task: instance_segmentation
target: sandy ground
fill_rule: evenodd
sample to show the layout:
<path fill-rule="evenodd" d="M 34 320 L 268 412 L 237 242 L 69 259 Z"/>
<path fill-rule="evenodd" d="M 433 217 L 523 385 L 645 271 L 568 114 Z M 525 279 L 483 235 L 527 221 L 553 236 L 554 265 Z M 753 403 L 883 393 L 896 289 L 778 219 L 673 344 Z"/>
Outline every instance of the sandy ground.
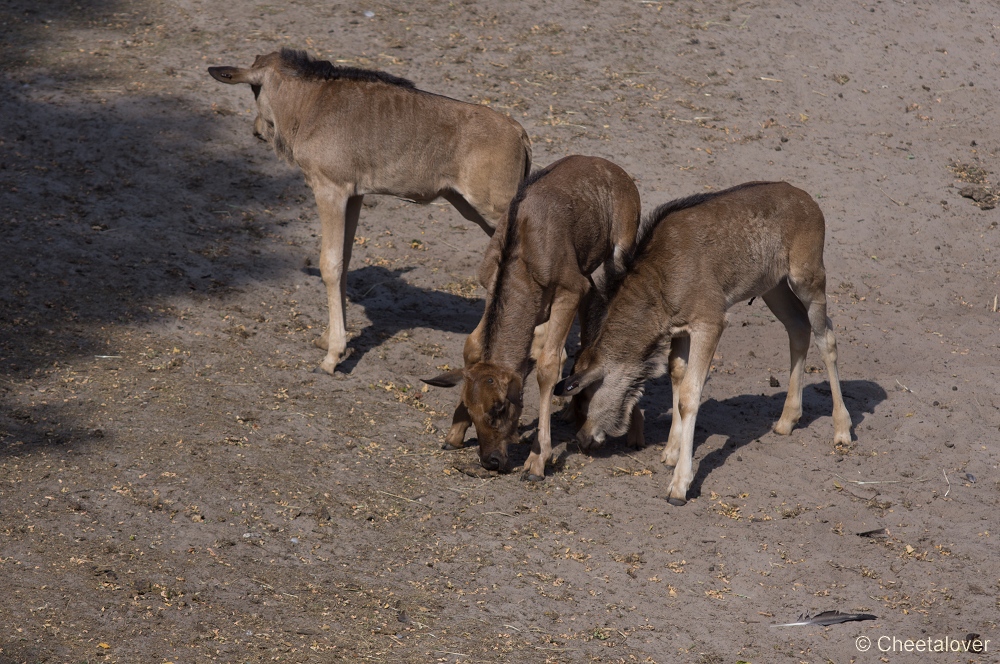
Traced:
<path fill-rule="evenodd" d="M 1000 294 L 996 211 L 998 12 L 995 2 L 595 1 L 362 3 L 147 0 L 0 2 L 0 546 L 0 662 L 811 662 L 995 662 L 1000 561 L 997 551 Z M 643 400 L 648 446 L 635 453 L 617 439 L 592 457 L 566 445 L 573 429 L 556 424 L 559 462 L 542 484 L 520 482 L 517 474 L 476 479 L 455 469 L 476 460 L 476 449 L 439 450 L 456 395 L 418 382 L 461 361 L 461 344 L 482 313 L 483 295 L 473 277 L 487 237 L 449 207 L 373 198 L 363 212 L 348 286 L 352 357 L 335 377 L 311 373 L 323 354 L 311 344 L 325 318 L 314 201 L 298 173 L 251 136 L 252 97 L 248 89 L 219 85 L 206 74 L 207 65 L 241 65 L 286 45 L 344 64 L 384 69 L 431 91 L 496 108 L 520 121 L 532 137 L 536 167 L 572 153 L 606 156 L 635 176 L 647 210 L 673 198 L 757 179 L 786 180 L 812 193 L 826 213 L 829 294 L 855 442 L 834 448 L 828 385 L 813 347 L 803 421 L 788 438 L 772 434 L 787 384 L 787 338 L 761 302 L 737 306 L 718 352 L 699 417 L 691 502 L 674 509 L 662 497 L 671 476 L 658 460 L 670 423 L 669 380 L 652 383 Z M 989 640 L 986 653 L 879 652 L 893 641 L 963 639 L 971 633 Z M 878 620 L 825 627 L 774 627 L 825 610 L 874 613 Z M 533 435 L 538 393 L 528 393 L 524 437 Z"/>

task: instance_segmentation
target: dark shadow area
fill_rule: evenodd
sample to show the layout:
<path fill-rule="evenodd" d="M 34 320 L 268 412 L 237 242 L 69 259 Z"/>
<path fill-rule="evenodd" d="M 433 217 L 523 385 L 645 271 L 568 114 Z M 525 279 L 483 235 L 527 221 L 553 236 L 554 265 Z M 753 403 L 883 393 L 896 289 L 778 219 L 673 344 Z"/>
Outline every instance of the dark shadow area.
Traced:
<path fill-rule="evenodd" d="M 116 2 L 12 3 L 0 8 L 5 43 L 0 51 L 5 67 L 0 83 L 0 228 L 0 406 L 0 440 L 42 443 L 88 437 L 63 404 L 41 398 L 29 408 L 8 403 L 12 382 L 31 379 L 73 359 L 116 355 L 110 328 L 175 315 L 163 302 L 176 295 L 223 299 L 244 284 L 281 278 L 288 270 L 287 258 L 275 246 L 275 227 L 289 222 L 273 209 L 304 186 L 298 173 L 263 173 L 255 164 L 275 161 L 270 149 L 251 140 L 249 119 L 246 123 L 247 139 L 218 138 L 227 121 L 212 109 L 213 100 L 140 91 L 125 95 L 127 84 L 106 64 L 110 58 L 89 57 L 93 67 L 70 61 L 50 69 L 33 62 L 27 53 L 46 49 L 47 27 L 67 23 L 99 29 L 110 16 L 141 16 L 142 6 Z"/>
<path fill-rule="evenodd" d="M 702 484 L 712 471 L 726 463 L 729 458 L 747 444 L 771 432 L 771 427 L 779 419 L 787 393 L 780 393 L 767 397 L 746 395 L 721 401 L 709 400 L 701 405 L 695 439 L 696 448 L 710 435 L 725 435 L 727 439 L 722 447 L 709 453 L 698 462 L 694 479 L 688 492 L 689 499 L 700 495 Z M 851 415 L 853 432 L 876 407 L 888 397 L 882 386 L 869 380 L 841 381 L 845 403 Z M 803 414 L 795 430 L 816 426 L 816 419 L 830 416 L 832 412 L 832 401 L 828 383 L 822 382 L 805 386 L 803 390 Z M 829 447 L 833 444 L 832 422 L 828 420 L 823 424 L 829 428 Z"/>
<path fill-rule="evenodd" d="M 5 69 L 23 64 L 25 48 L 48 41 L 52 37 L 45 26 L 55 21 L 64 21 L 81 24 L 109 19 L 134 5 L 126 0 L 49 0 L 43 3 L 32 0 L 5 0 L 0 6 L 0 36 L 0 64 Z"/>
<path fill-rule="evenodd" d="M 0 114 L 6 119 L 0 133 L 0 218 L 4 233 L 0 243 L 0 376 L 22 380 L 73 358 L 115 355 L 117 351 L 106 326 L 137 323 L 175 314 L 163 302 L 174 295 L 221 298 L 246 284 L 280 278 L 289 270 L 285 257 L 270 248 L 275 220 L 262 212 L 298 185 L 297 175 L 276 178 L 254 173 L 251 161 L 236 144 L 212 151 L 214 114 L 171 98 L 144 98 L 119 101 L 113 108 L 56 94 L 48 103 L 33 100 L 34 95 L 0 79 Z"/>
<path fill-rule="evenodd" d="M 414 268 L 387 269 L 379 266 L 367 266 L 348 272 L 348 297 L 351 302 L 361 305 L 372 323 L 348 342 L 350 356 L 338 366 L 338 371 L 351 373 L 366 353 L 402 330 L 423 327 L 464 335 L 472 332 L 481 319 L 484 304 L 482 299 L 473 300 L 446 292 L 424 289 L 408 283 L 401 277 Z M 461 358 L 454 358 L 452 364 L 461 363 Z"/>
<path fill-rule="evenodd" d="M 720 435 L 728 438 L 722 447 L 695 461 L 697 470 L 688 494 L 689 499 L 699 496 L 702 484 L 714 469 L 721 467 L 735 453 L 748 444 L 770 433 L 775 422 L 779 419 L 787 393 L 778 393 L 771 395 L 741 395 L 722 400 L 709 399 L 702 403 L 698 412 L 694 444 L 695 450 L 711 435 Z M 670 412 L 672 400 L 670 385 L 653 384 L 640 403 L 645 415 L 645 432 L 647 447 L 654 444 L 661 450 L 667 439 L 671 422 Z M 870 380 L 841 381 L 845 402 L 852 419 L 852 431 L 856 429 L 877 406 L 888 397 L 882 386 Z M 804 386 L 803 392 L 803 414 L 795 430 L 814 426 L 814 421 L 832 414 L 832 401 L 828 383 L 822 382 Z M 574 425 L 553 416 L 553 446 L 568 440 L 567 453 L 581 453 L 573 439 L 576 429 Z M 628 451 L 624 435 L 607 440 L 604 446 L 585 452 L 597 458 L 608 458 Z M 829 438 L 832 446 L 833 432 L 831 425 Z"/>
<path fill-rule="evenodd" d="M 16 455 L 28 455 L 40 449 L 50 452 L 67 455 L 78 450 L 78 444 L 83 443 L 89 444 L 105 437 L 104 431 L 99 428 L 87 428 L 77 417 L 56 406 L 46 405 L 37 405 L 30 407 L 9 407 L 4 403 L 4 412 L 0 417 L 0 457 Z"/>

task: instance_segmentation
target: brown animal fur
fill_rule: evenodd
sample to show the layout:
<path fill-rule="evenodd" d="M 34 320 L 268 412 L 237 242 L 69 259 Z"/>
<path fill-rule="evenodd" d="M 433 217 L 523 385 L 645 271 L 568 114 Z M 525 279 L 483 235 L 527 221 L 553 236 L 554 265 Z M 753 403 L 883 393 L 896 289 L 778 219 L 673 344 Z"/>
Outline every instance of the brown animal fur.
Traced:
<path fill-rule="evenodd" d="M 485 468 L 507 470 L 507 446 L 517 441 L 524 380 L 533 365 L 533 340 L 542 342 L 535 354 L 540 395 L 538 436 L 524 468 L 530 479 L 543 479 L 545 466 L 551 457 L 551 413 L 553 389 L 561 374 L 565 343 L 574 317 L 587 301 L 592 285 L 590 275 L 601 266 L 611 275 L 621 271 L 623 257 L 632 251 L 640 215 L 640 198 L 632 179 L 617 165 L 598 157 L 570 156 L 533 175 L 522 184 L 512 204 L 504 234 L 493 236 L 493 249 L 484 260 L 490 289 L 483 318 L 465 344 L 465 370 L 446 373 L 424 382 L 441 387 L 465 382 L 445 446 L 460 448 L 469 425 L 475 423 L 482 463 Z"/>
<path fill-rule="evenodd" d="M 836 444 L 851 441 L 851 420 L 841 393 L 833 328 L 827 316 L 823 257 L 825 222 L 818 205 L 804 192 L 785 183 L 752 183 L 717 193 L 687 198 L 662 206 L 643 222 L 636 252 L 624 277 L 610 287 L 610 295 L 591 345 L 581 352 L 574 374 L 561 383 L 556 394 L 574 394 L 595 384 L 587 418 L 577 437 L 583 447 L 602 443 L 605 435 L 624 434 L 629 412 L 640 397 L 646 380 L 660 376 L 669 368 L 673 392 L 673 418 L 662 461 L 675 467 L 668 497 L 672 504 L 683 505 L 692 479 L 692 456 L 695 421 L 705 379 L 719 339 L 727 323 L 727 310 L 735 303 L 759 296 L 784 325 L 789 335 L 791 366 L 787 397 L 775 432 L 788 435 L 801 416 L 803 367 L 812 331 L 825 362 L 831 389 Z"/>
<path fill-rule="evenodd" d="M 490 235 L 505 218 L 508 204 L 530 169 L 531 150 L 527 135 L 518 123 L 488 108 L 417 90 L 409 81 L 381 72 L 337 67 L 328 62 L 312 60 L 303 52 L 286 49 L 256 58 L 251 68 L 211 67 L 208 72 L 218 81 L 229 84 L 246 83 L 252 87 L 258 108 L 253 134 L 271 143 L 278 156 L 300 167 L 316 198 L 322 229 L 320 268 L 328 293 L 329 327 L 316 344 L 328 351 L 319 368 L 331 374 L 346 352 L 346 278 L 363 195 L 386 194 L 425 204 L 442 196 Z"/>

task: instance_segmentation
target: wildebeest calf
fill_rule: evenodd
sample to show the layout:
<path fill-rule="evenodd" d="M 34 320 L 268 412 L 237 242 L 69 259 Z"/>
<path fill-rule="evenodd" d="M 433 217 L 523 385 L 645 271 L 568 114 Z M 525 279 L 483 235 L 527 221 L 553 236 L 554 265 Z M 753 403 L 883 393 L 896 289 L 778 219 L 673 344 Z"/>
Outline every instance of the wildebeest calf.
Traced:
<path fill-rule="evenodd" d="M 488 469 L 507 470 L 507 446 L 517 441 L 519 419 L 523 401 L 523 382 L 536 358 L 540 396 L 537 440 L 524 467 L 529 479 L 541 480 L 551 455 L 551 408 L 553 388 L 561 376 L 564 348 L 570 328 L 579 309 L 583 318 L 592 285 L 590 275 L 602 265 L 607 274 L 620 272 L 624 256 L 632 251 L 640 215 L 640 197 L 631 177 L 615 164 L 597 157 L 569 156 L 525 179 L 511 205 L 504 233 L 495 235 L 480 272 L 490 285 L 484 317 L 465 344 L 465 367 L 424 381 L 432 385 L 450 387 L 464 380 L 461 400 L 446 440 L 447 447 L 461 447 L 468 426 L 474 422 L 479 440 L 481 463 Z M 635 431 L 641 443 L 641 421 Z"/>
<path fill-rule="evenodd" d="M 484 106 L 466 103 L 416 89 L 411 82 L 382 72 L 340 67 L 308 57 L 304 51 L 285 50 L 257 57 L 250 68 L 210 67 L 208 72 L 219 82 L 250 84 L 258 109 L 253 134 L 271 144 L 279 157 L 299 166 L 315 196 L 322 227 L 320 267 L 328 294 L 329 326 L 316 344 L 328 351 L 319 368 L 331 374 L 346 351 L 346 275 L 364 194 L 387 194 L 425 204 L 441 196 L 453 204 L 463 216 L 479 224 L 490 236 L 504 218 L 511 198 L 530 169 L 531 152 L 528 137 L 519 123 Z"/>
<path fill-rule="evenodd" d="M 556 394 L 574 394 L 596 384 L 578 440 L 583 447 L 602 443 L 606 434 L 621 435 L 628 425 L 629 414 L 642 394 L 645 381 L 662 375 L 669 367 L 673 392 L 672 422 L 662 461 L 675 467 L 667 498 L 673 505 L 683 505 L 692 479 L 692 458 L 695 421 L 703 386 L 719 339 L 728 321 L 727 311 L 733 304 L 760 296 L 786 328 L 790 344 L 791 370 L 786 401 L 775 432 L 788 435 L 801 416 L 803 369 L 812 331 L 825 363 L 833 399 L 834 443 L 849 443 L 852 421 L 842 399 L 832 323 L 827 316 L 823 257 L 825 224 L 821 210 L 808 194 L 785 183 L 751 182 L 728 190 L 686 198 L 660 206 L 641 225 L 635 253 L 628 261 L 626 275 L 611 286 L 599 330 L 578 358 L 574 374 L 557 385 Z"/>

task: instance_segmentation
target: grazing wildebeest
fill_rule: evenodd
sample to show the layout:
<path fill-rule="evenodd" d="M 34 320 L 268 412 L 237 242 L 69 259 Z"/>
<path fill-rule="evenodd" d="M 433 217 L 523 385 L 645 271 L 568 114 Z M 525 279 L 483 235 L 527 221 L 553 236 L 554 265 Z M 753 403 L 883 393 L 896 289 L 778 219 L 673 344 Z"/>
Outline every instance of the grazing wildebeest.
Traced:
<path fill-rule="evenodd" d="M 540 395 L 538 435 L 524 468 L 530 480 L 542 480 L 546 463 L 551 457 L 551 434 L 550 421 L 553 389 L 561 375 L 567 337 L 578 309 L 583 319 L 592 286 L 590 275 L 601 266 L 609 275 L 621 271 L 623 257 L 632 251 L 640 216 L 640 196 L 630 176 L 615 164 L 597 157 L 569 156 L 525 179 L 511 204 L 506 228 L 495 236 L 481 270 L 493 273 L 482 280 L 490 284 L 485 311 L 480 324 L 467 340 L 464 353 L 465 367 L 423 382 L 449 388 L 464 380 L 461 399 L 446 439 L 446 447 L 460 448 L 469 425 L 475 423 L 482 466 L 492 470 L 507 470 L 507 446 L 517 441 L 524 382 L 535 358 Z M 635 429 L 641 444 L 641 421 Z"/>
<path fill-rule="evenodd" d="M 642 222 L 634 254 L 627 261 L 627 273 L 609 287 L 605 311 L 596 313 L 604 322 L 577 360 L 574 374 L 557 385 L 556 394 L 575 394 L 591 385 L 598 385 L 589 404 L 588 416 L 577 437 L 582 447 L 601 444 L 606 434 L 622 435 L 628 423 L 628 414 L 642 394 L 645 381 L 662 375 L 669 368 L 673 393 L 672 421 L 662 461 L 675 467 L 667 498 L 673 505 L 683 505 L 692 479 L 692 455 L 696 416 L 709 367 L 732 305 L 759 296 L 786 328 L 789 337 L 791 366 L 787 397 L 775 432 L 788 435 L 801 416 L 803 369 L 812 330 L 825 362 L 833 398 L 834 443 L 849 443 L 852 422 L 841 393 L 832 323 L 827 316 L 823 257 L 825 224 L 821 210 L 808 194 L 786 183 L 751 182 L 720 192 L 693 196 L 662 205 Z"/>
<path fill-rule="evenodd" d="M 277 155 L 300 168 L 315 196 L 322 227 L 320 269 L 328 294 L 329 327 L 316 343 L 328 351 L 319 368 L 331 374 L 346 352 L 346 275 L 364 194 L 387 194 L 423 204 L 442 196 L 456 207 L 463 216 L 479 224 L 490 236 L 502 221 L 520 182 L 530 172 L 531 148 L 526 132 L 517 122 L 484 106 L 466 103 L 416 89 L 411 82 L 382 72 L 333 66 L 330 62 L 311 59 L 304 51 L 285 50 L 257 57 L 250 68 L 210 67 L 209 72 L 218 82 L 250 84 L 258 106 L 253 135 L 271 143 Z"/>

